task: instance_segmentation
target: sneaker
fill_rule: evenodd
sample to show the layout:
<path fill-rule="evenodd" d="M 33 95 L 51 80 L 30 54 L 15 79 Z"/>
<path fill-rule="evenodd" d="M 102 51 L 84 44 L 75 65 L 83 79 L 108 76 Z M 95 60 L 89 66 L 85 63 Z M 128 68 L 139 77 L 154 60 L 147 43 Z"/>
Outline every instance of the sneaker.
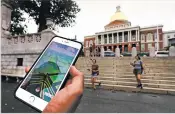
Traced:
<path fill-rule="evenodd" d="M 96 87 L 93 87 L 94 90 L 96 90 Z"/>
<path fill-rule="evenodd" d="M 99 82 L 99 86 L 101 86 L 101 82 Z"/>
<path fill-rule="evenodd" d="M 143 88 L 142 84 L 140 84 L 136 87 L 143 89 Z"/>
<path fill-rule="evenodd" d="M 141 86 L 139 84 L 135 87 L 139 88 Z"/>
<path fill-rule="evenodd" d="M 141 89 L 143 89 L 142 83 L 140 86 Z"/>

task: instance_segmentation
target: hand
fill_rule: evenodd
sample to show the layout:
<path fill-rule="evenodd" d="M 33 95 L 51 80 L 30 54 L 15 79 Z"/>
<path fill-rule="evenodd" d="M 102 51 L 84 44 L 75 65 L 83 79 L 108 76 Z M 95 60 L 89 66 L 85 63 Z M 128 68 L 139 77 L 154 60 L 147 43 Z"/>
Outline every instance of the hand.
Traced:
<path fill-rule="evenodd" d="M 64 88 L 57 92 L 56 94 L 51 100 L 43 111 L 43 113 L 62 113 L 69 112 L 76 109 L 76 107 L 78 106 L 74 106 L 72 105 L 76 105 L 73 103 L 77 103 L 75 104 L 78 105 L 78 100 L 79 102 L 83 93 L 84 83 L 84 78 L 83 74 L 79 71 L 73 66 L 70 68 L 70 73 L 72 77 L 72 79 L 69 79 L 66 84 Z M 75 109 L 71 109 L 74 108 L 75 108 Z"/>

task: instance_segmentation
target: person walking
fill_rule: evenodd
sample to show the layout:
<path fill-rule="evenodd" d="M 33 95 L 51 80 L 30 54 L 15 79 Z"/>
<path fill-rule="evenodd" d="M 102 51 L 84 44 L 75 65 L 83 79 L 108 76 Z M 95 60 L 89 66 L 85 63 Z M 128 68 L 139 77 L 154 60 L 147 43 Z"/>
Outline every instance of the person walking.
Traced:
<path fill-rule="evenodd" d="M 141 60 L 140 56 L 137 54 L 135 57 L 135 61 L 133 63 L 129 63 L 134 67 L 133 72 L 136 77 L 137 83 L 137 88 L 139 88 L 143 89 L 143 86 L 141 82 L 141 76 L 144 70 L 143 63 Z"/>
<path fill-rule="evenodd" d="M 91 59 L 93 64 L 92 65 L 91 72 L 92 70 L 91 79 L 92 84 L 94 91 L 96 88 L 95 83 L 98 83 L 100 87 L 101 83 L 100 81 L 97 81 L 97 78 L 99 74 L 99 67 L 96 63 L 96 59 Z"/>

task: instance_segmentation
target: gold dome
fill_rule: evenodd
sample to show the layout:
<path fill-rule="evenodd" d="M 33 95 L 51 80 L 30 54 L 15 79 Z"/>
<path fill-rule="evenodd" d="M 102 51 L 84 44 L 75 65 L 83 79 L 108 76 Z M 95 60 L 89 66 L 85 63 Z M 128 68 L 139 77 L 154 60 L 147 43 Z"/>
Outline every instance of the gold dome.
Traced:
<path fill-rule="evenodd" d="M 116 20 L 118 20 L 127 21 L 127 17 L 125 16 L 123 12 L 120 11 L 120 6 L 118 6 L 117 9 L 116 13 L 112 16 L 110 21 L 112 22 Z"/>

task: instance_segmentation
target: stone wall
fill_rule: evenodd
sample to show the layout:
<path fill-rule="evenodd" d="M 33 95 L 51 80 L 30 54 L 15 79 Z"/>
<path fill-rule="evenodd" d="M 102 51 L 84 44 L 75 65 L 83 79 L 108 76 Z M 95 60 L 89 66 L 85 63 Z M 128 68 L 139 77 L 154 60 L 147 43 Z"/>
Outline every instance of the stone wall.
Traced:
<path fill-rule="evenodd" d="M 56 35 L 57 34 L 55 34 L 50 30 L 46 31 L 44 31 L 40 33 L 31 34 L 27 34 L 22 36 L 13 36 L 9 38 L 3 38 L 2 41 L 1 50 L 2 48 L 2 54 L 11 54 L 28 53 L 37 53 L 41 52 L 51 39 L 52 37 Z"/>
<path fill-rule="evenodd" d="M 47 30 L 40 33 L 32 34 L 28 34 L 24 36 L 17 36 L 9 38 L 3 38 L 1 47 L 2 51 L 1 58 L 1 75 L 23 77 L 25 73 L 24 71 L 25 67 L 30 66 L 33 64 L 41 52 L 45 47 L 51 39 L 51 38 L 57 34 L 50 30 Z M 21 66 L 17 66 L 17 59 L 19 58 L 23 58 L 23 65 Z"/>
<path fill-rule="evenodd" d="M 1 75 L 8 75 L 6 76 L 10 75 L 14 76 L 23 77 L 25 74 L 25 67 L 27 66 L 31 66 L 35 61 L 39 55 L 39 52 L 38 54 L 36 53 L 32 54 L 5 54 L 1 55 Z M 23 65 L 21 66 L 17 66 L 17 58 L 23 58 Z"/>

